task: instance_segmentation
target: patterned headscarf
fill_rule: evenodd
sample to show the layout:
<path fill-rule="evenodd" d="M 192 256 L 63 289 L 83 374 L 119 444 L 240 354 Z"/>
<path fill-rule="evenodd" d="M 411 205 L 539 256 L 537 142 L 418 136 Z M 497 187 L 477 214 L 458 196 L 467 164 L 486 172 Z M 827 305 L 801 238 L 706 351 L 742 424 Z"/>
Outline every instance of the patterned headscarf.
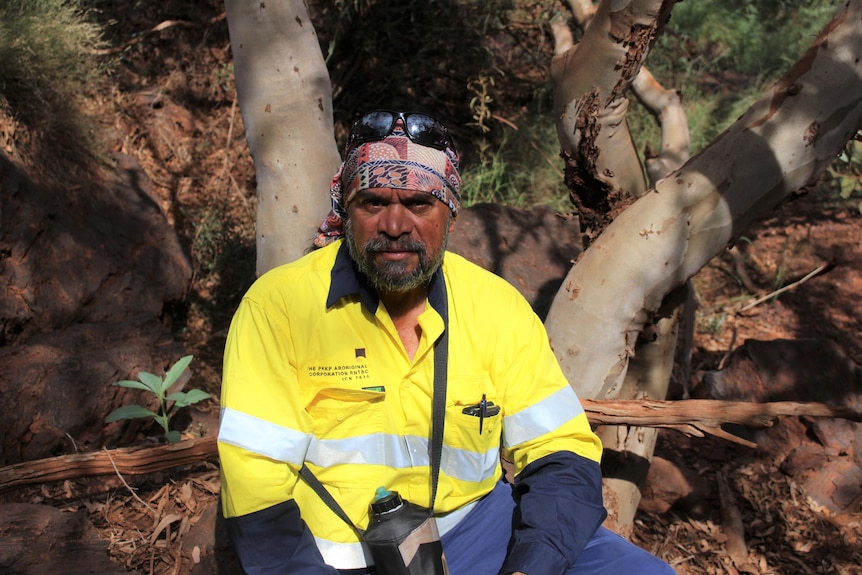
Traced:
<path fill-rule="evenodd" d="M 332 209 L 327 217 L 319 227 L 314 242 L 315 247 L 322 247 L 343 236 L 343 221 L 347 216 L 347 207 L 359 191 L 374 188 L 389 188 L 427 192 L 439 199 L 456 215 L 460 207 L 460 189 L 459 158 L 454 149 L 439 150 L 415 143 L 407 137 L 399 120 L 392 133 L 383 140 L 365 142 L 348 149 L 346 159 L 332 179 L 330 190 Z"/>

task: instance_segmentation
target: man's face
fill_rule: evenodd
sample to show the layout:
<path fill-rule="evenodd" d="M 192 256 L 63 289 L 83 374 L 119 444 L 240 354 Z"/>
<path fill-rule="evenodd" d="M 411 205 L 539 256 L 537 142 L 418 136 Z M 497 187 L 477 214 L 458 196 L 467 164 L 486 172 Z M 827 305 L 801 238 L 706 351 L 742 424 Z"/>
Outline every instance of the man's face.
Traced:
<path fill-rule="evenodd" d="M 345 223 L 345 235 L 351 257 L 376 289 L 386 293 L 403 293 L 424 286 L 442 262 L 449 234 L 454 226 L 454 220 L 448 207 L 429 193 L 418 191 L 383 188 L 374 188 L 358 192 L 347 208 L 348 217 Z"/>

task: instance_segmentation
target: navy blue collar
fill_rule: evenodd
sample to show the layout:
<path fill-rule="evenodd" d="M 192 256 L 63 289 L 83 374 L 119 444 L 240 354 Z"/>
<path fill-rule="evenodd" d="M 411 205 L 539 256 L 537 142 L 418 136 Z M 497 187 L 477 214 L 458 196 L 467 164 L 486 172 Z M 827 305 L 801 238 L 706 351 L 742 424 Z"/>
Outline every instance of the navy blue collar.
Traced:
<path fill-rule="evenodd" d="M 368 282 L 366 276 L 357 270 L 349 254 L 346 240 L 342 240 L 331 273 L 331 284 L 326 303 L 327 310 L 348 295 L 358 294 L 365 306 L 372 314 L 376 313 L 379 303 L 379 297 L 376 291 Z M 443 317 L 444 325 L 448 325 L 448 318 L 446 302 L 446 288 L 442 270 L 438 268 L 433 275 L 429 284 L 428 300 L 432 307 Z"/>

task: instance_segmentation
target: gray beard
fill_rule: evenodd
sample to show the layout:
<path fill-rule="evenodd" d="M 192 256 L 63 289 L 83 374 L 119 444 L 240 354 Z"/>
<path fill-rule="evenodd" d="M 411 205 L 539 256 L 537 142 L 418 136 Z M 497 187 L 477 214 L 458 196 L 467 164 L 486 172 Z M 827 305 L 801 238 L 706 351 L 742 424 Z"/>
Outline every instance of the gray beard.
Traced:
<path fill-rule="evenodd" d="M 449 237 L 449 225 L 445 225 L 440 251 L 429 256 L 426 245 L 422 241 L 405 238 L 394 240 L 379 236 L 373 238 L 360 248 L 356 244 L 351 222 L 348 217 L 344 222 L 345 237 L 350 255 L 361 273 L 365 275 L 372 287 L 383 293 L 404 293 L 427 285 L 433 275 L 442 264 Z M 411 271 L 409 262 L 386 262 L 379 265 L 374 262 L 374 255 L 384 249 L 396 246 L 403 251 L 413 251 L 419 255 L 419 263 Z"/>

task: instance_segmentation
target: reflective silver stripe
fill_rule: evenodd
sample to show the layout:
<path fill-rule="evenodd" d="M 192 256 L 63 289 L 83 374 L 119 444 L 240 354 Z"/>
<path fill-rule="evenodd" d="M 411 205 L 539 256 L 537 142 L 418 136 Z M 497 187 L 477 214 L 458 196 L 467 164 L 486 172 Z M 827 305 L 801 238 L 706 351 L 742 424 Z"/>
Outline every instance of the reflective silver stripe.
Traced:
<path fill-rule="evenodd" d="M 337 569 L 357 569 L 365 567 L 371 562 L 370 558 L 366 561 L 363 545 L 359 542 L 351 543 L 339 543 L 316 537 L 315 542 L 322 556 L 325 563 Z"/>
<path fill-rule="evenodd" d="M 365 567 L 372 562 L 370 558 L 366 559 L 363 547 L 360 543 L 339 543 L 316 537 L 315 542 L 323 557 L 325 563 L 338 569 L 357 569 Z M 445 515 L 436 517 L 437 528 L 441 537 L 456 526 L 475 506 L 479 502 L 477 500 Z"/>
<path fill-rule="evenodd" d="M 427 438 L 415 436 L 401 436 L 389 434 L 373 434 L 341 439 L 312 440 L 306 456 L 307 461 L 319 467 L 330 467 L 341 464 L 378 465 L 393 468 L 425 467 L 430 465 Z M 495 447 L 484 453 L 477 453 L 444 445 L 441 460 L 441 471 L 450 477 L 465 481 L 480 482 L 494 475 L 500 451 Z"/>
<path fill-rule="evenodd" d="M 495 475 L 496 468 L 499 461 L 500 450 L 498 446 L 490 449 L 484 453 L 480 453 L 444 446 L 441 461 L 441 468 L 448 476 L 459 480 L 479 483 Z"/>
<path fill-rule="evenodd" d="M 444 515 L 436 516 L 436 521 L 439 533 L 441 537 L 460 523 L 466 516 L 478 503 L 482 499 L 479 499 L 468 504 L 456 510 Z"/>
<path fill-rule="evenodd" d="M 299 466 L 303 463 L 308 446 L 312 438 L 311 434 L 305 434 L 229 408 L 222 408 L 218 436 L 218 441 L 239 447 L 248 451 L 262 455 L 274 460 L 281 461 Z"/>
<path fill-rule="evenodd" d="M 583 408 L 577 396 L 571 387 L 567 386 L 538 403 L 507 417 L 503 421 L 503 445 L 508 449 L 538 437 L 559 427 L 583 413 Z"/>
<path fill-rule="evenodd" d="M 339 439 L 320 440 L 306 434 L 227 408 L 223 408 L 219 432 L 219 441 L 280 461 L 291 463 L 300 466 L 304 460 L 321 467 L 349 464 L 356 465 L 379 465 L 395 468 L 426 467 L 430 465 L 428 439 L 423 437 L 386 434 L 375 434 Z M 495 474 L 499 451 L 494 447 L 483 454 L 444 445 L 441 461 L 441 471 L 452 478 L 479 483 Z"/>

